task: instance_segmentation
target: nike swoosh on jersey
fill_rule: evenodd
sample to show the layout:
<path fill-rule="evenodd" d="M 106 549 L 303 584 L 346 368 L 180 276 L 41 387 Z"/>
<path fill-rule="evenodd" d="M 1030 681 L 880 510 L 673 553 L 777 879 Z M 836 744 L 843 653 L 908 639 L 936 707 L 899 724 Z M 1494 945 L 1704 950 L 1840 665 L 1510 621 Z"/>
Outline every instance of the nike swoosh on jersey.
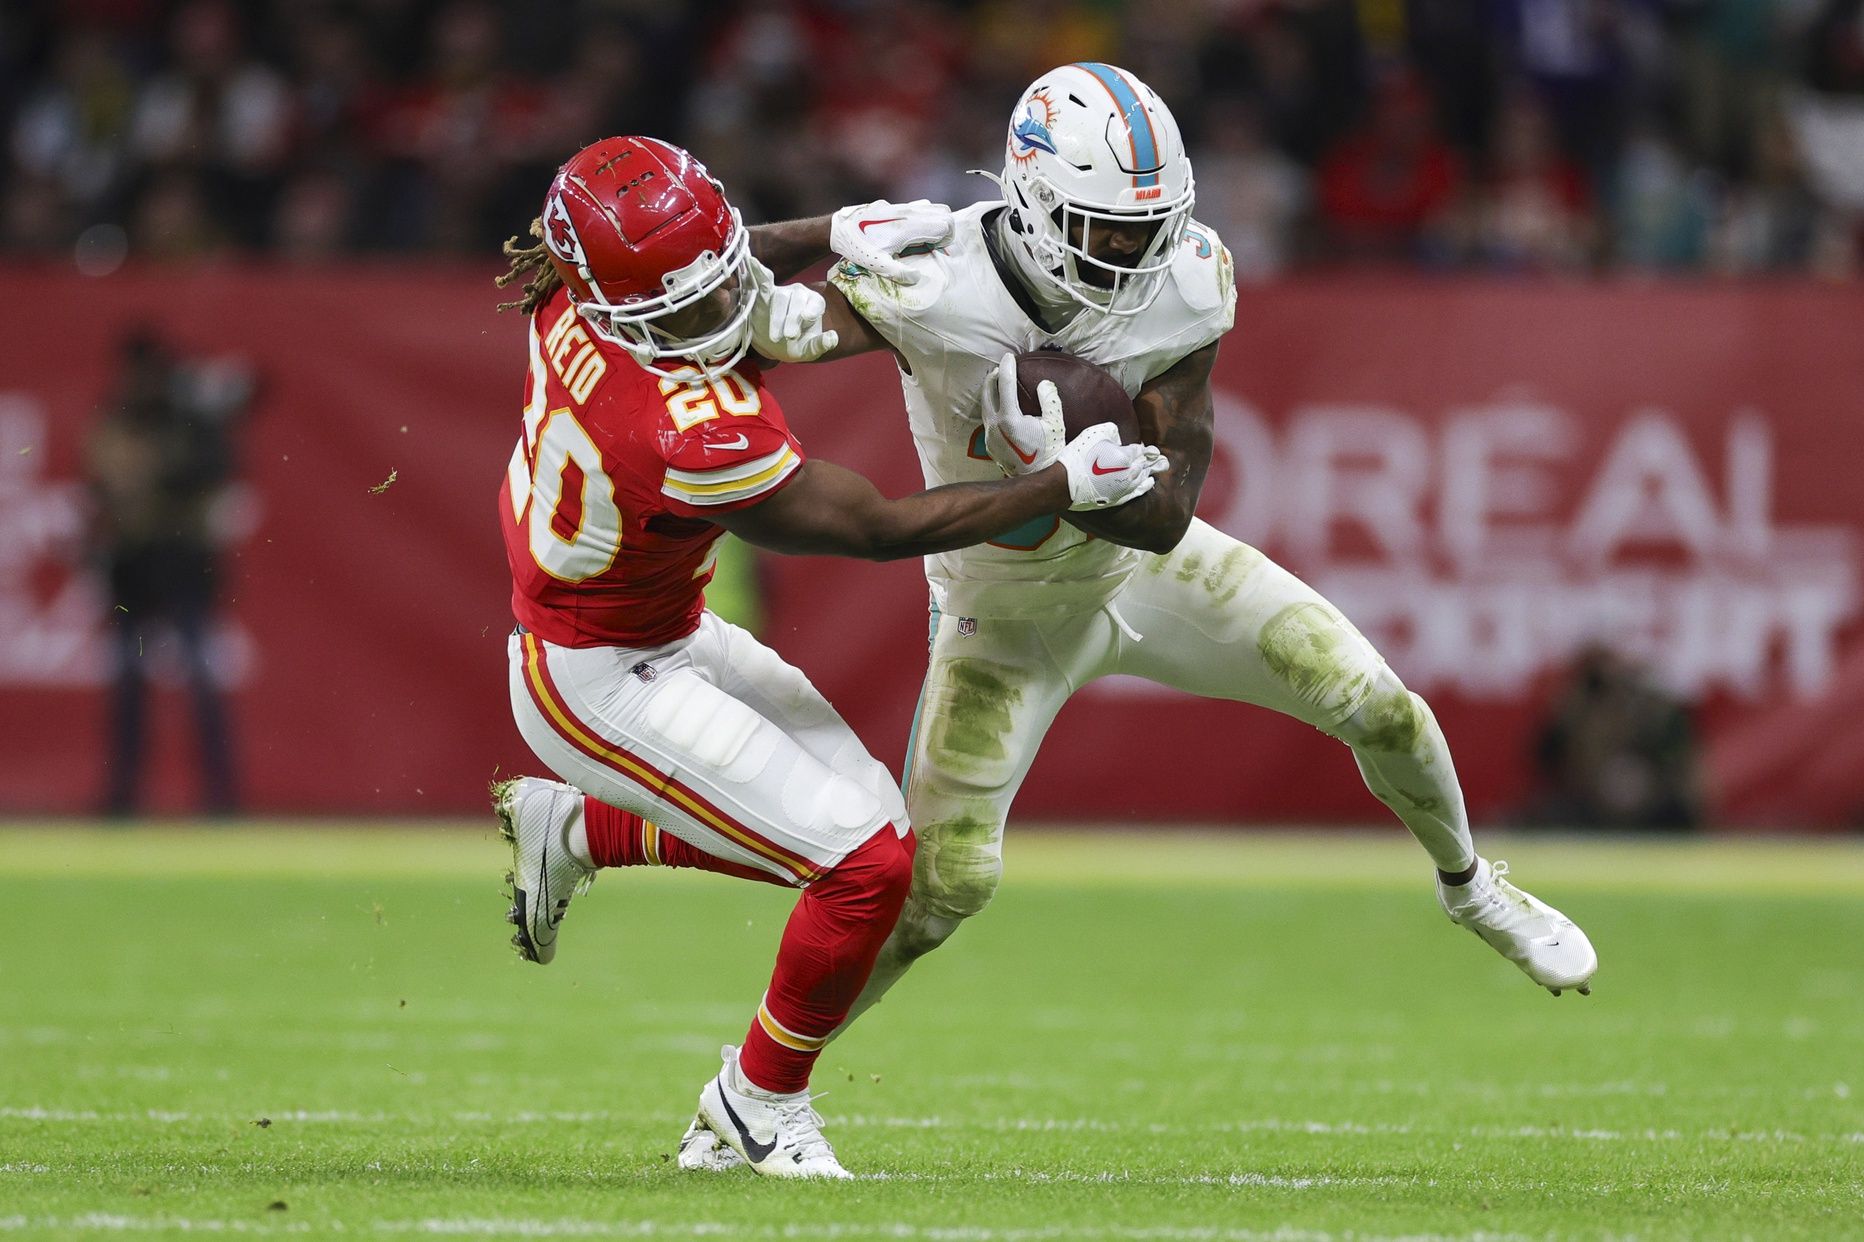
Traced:
<path fill-rule="evenodd" d="M 863 233 L 873 226 L 888 223 L 899 222 L 903 220 L 903 216 L 902 217 L 886 218 L 865 220 L 859 221 L 857 227 Z"/>
<path fill-rule="evenodd" d="M 706 447 L 724 450 L 735 450 L 749 447 L 750 443 L 746 435 L 740 432 L 733 440 L 708 442 Z"/>
<path fill-rule="evenodd" d="M 751 1135 L 745 1124 L 732 1107 L 722 1081 L 719 1088 L 719 1097 L 728 1118 L 736 1129 L 743 1143 L 746 1157 L 753 1164 L 762 1163 L 775 1149 L 776 1143 L 775 1137 L 769 1143 L 759 1143 Z"/>

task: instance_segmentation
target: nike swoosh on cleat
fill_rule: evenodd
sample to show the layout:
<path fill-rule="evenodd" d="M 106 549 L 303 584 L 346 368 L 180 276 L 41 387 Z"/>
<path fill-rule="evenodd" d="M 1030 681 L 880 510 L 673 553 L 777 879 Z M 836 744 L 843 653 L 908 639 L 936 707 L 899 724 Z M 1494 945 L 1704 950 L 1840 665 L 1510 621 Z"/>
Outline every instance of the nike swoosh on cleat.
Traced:
<path fill-rule="evenodd" d="M 866 220 L 858 222 L 858 227 L 861 232 L 865 233 L 870 227 L 887 223 L 899 222 L 905 218 L 900 217 L 886 218 Z"/>
<path fill-rule="evenodd" d="M 719 1087 L 719 1097 L 729 1119 L 737 1130 L 744 1146 L 746 1157 L 754 1164 L 760 1164 L 771 1155 L 777 1145 L 775 1139 L 767 1143 L 760 1143 L 753 1139 L 745 1124 L 732 1107 L 722 1082 Z"/>
<path fill-rule="evenodd" d="M 543 846 L 540 858 L 539 889 L 537 910 L 543 914 L 543 926 L 554 931 L 557 920 L 552 917 L 548 900 L 548 846 L 547 841 Z M 549 942 L 539 941 L 540 944 L 555 942 L 554 934 Z"/>

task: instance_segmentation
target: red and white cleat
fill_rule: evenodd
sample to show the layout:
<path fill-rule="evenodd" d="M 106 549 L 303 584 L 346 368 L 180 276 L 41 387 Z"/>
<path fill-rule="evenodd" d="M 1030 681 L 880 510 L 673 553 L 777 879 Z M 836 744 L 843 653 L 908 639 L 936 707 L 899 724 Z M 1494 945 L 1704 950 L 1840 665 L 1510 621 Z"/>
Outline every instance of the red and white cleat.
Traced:
<path fill-rule="evenodd" d="M 593 883 L 596 872 L 578 862 L 567 845 L 568 830 L 582 812 L 583 794 L 570 785 L 529 777 L 499 782 L 492 787 L 493 808 L 499 819 L 501 835 L 513 848 L 513 869 L 505 874 L 511 900 L 507 920 L 518 928 L 511 941 L 523 959 L 545 965 L 555 957 L 559 927 L 572 897 Z"/>
<path fill-rule="evenodd" d="M 723 1069 L 702 1089 L 694 1128 L 704 1127 L 760 1175 L 789 1178 L 851 1179 L 821 1131 L 822 1119 L 811 1106 L 809 1093 L 779 1094 L 762 1091 L 745 1079 L 738 1065 L 736 1047 L 722 1048 Z"/>

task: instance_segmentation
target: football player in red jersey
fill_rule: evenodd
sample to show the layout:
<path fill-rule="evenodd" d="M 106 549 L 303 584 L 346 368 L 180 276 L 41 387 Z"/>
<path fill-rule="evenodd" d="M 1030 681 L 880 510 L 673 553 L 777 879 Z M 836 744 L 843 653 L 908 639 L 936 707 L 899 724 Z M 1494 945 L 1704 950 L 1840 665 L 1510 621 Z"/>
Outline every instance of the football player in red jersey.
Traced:
<path fill-rule="evenodd" d="M 701 1162 L 722 1143 L 766 1175 L 845 1177 L 808 1101 L 811 1066 L 862 988 L 908 892 L 914 844 L 897 784 L 802 674 L 756 640 L 703 608 L 717 542 L 726 531 L 774 551 L 892 559 L 969 545 L 1059 510 L 1111 507 L 1143 494 L 1166 464 L 1154 448 L 1120 443 L 1110 423 L 1080 433 L 1047 471 L 886 499 L 863 477 L 806 456 L 748 354 L 754 341 L 784 334 L 784 303 L 750 255 L 748 233 L 718 185 L 686 151 L 650 138 L 598 141 L 565 163 L 549 190 L 532 247 L 507 246 L 513 265 L 500 284 L 525 281 L 516 307 L 530 316 L 524 424 L 499 504 L 519 625 L 510 642 L 510 692 L 520 733 L 563 782 L 523 778 L 496 787 L 495 806 L 514 851 L 511 913 L 521 956 L 549 962 L 569 899 L 602 867 L 657 860 L 802 888 L 783 935 L 773 975 L 741 1049 L 728 1048 L 682 1145 L 682 1164 Z"/>

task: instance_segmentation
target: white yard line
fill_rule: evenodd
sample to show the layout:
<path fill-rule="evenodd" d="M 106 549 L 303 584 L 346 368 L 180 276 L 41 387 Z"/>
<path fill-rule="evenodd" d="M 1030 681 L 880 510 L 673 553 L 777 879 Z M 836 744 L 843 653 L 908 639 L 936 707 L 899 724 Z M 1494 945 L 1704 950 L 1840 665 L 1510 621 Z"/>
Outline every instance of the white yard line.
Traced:
<path fill-rule="evenodd" d="M 1330 1188 L 1367 1188 L 1403 1185 L 1436 1186 L 1436 1180 L 1405 1177 L 1282 1176 L 1249 1172 L 1228 1174 L 1164 1175 L 1109 1171 L 1094 1173 L 1015 1168 L 1010 1170 L 964 1174 L 960 1179 L 1017 1184 L 1106 1185 L 1145 1187 L 1217 1186 L 1304 1190 Z M 947 1174 L 917 1173 L 881 1173 L 857 1174 L 857 1180 L 875 1182 L 937 1184 L 959 1179 Z"/>
<path fill-rule="evenodd" d="M 1448 1242 L 1531 1242 L 1527 1235 L 1493 1233 L 1381 1235 L 1353 1232 L 1341 1234 L 1285 1226 L 1270 1230 L 1222 1226 L 1133 1226 L 1078 1224 L 1032 1227 L 890 1224 L 861 1225 L 828 1223 L 751 1226 L 713 1222 L 668 1223 L 652 1221 L 510 1220 L 498 1219 L 434 1220 L 375 1223 L 379 1232 L 461 1236 L 677 1238 L 842 1239 L 924 1239 L 930 1242 L 1052 1242 L 1079 1239 L 1106 1239 L 1121 1242 Z"/>
<path fill-rule="evenodd" d="M 471 1237 L 684 1239 L 691 1238 L 806 1240 L 874 1239 L 934 1242 L 1071 1242 L 1076 1239 L 1115 1242 L 1534 1242 L 1530 1235 L 1481 1231 L 1466 1233 L 1373 1234 L 1357 1231 L 1336 1233 L 1285 1226 L 1269 1229 L 1222 1226 L 1139 1226 L 1076 1224 L 1033 1227 L 1004 1227 L 897 1223 L 865 1225 L 824 1223 L 764 1225 L 711 1221 L 612 1220 L 475 1217 L 380 1220 L 354 1226 L 336 1221 L 317 1222 L 90 1213 L 71 1217 L 0 1216 L 0 1233 L 53 1232 L 65 1233 L 357 1234 Z"/>
<path fill-rule="evenodd" d="M 1478 1125 L 1458 1128 L 1440 1128 L 1399 1123 L 1272 1118 L 1217 1120 L 1192 1125 L 1118 1121 L 1099 1118 L 1010 1117 L 994 1118 L 911 1117 L 873 1114 L 848 1114 L 830 1117 L 831 1126 L 862 1129 L 968 1130 L 1001 1133 L 1111 1133 L 1144 1135 L 1274 1133 L 1344 1136 L 1410 1135 L 1424 1137 L 1495 1139 L 1544 1139 L 1594 1143 L 1625 1142 L 1715 1142 L 1781 1144 L 1864 1144 L 1864 1132 L 1804 1133 L 1776 1128 L 1749 1130 L 1725 1127 L 1701 1129 Z M 497 1125 L 627 1125 L 679 1127 L 686 1115 L 606 1111 L 460 1111 L 437 1115 L 331 1110 L 287 1110 L 266 1112 L 252 1116 L 151 1109 L 110 1111 L 33 1106 L 0 1106 L 0 1119 L 63 1124 L 248 1124 L 262 1116 L 273 1124 L 344 1125 L 476 1124 Z M 41 1171 L 39 1166 L 0 1164 L 0 1174 Z"/>
<path fill-rule="evenodd" d="M 0 1232 L 25 1232 L 51 1234 L 100 1233 L 153 1233 L 324 1234 L 344 1231 L 343 1227 L 304 1221 L 186 1217 L 142 1217 L 111 1213 L 87 1213 L 67 1218 L 14 1216 L 0 1217 Z"/>

